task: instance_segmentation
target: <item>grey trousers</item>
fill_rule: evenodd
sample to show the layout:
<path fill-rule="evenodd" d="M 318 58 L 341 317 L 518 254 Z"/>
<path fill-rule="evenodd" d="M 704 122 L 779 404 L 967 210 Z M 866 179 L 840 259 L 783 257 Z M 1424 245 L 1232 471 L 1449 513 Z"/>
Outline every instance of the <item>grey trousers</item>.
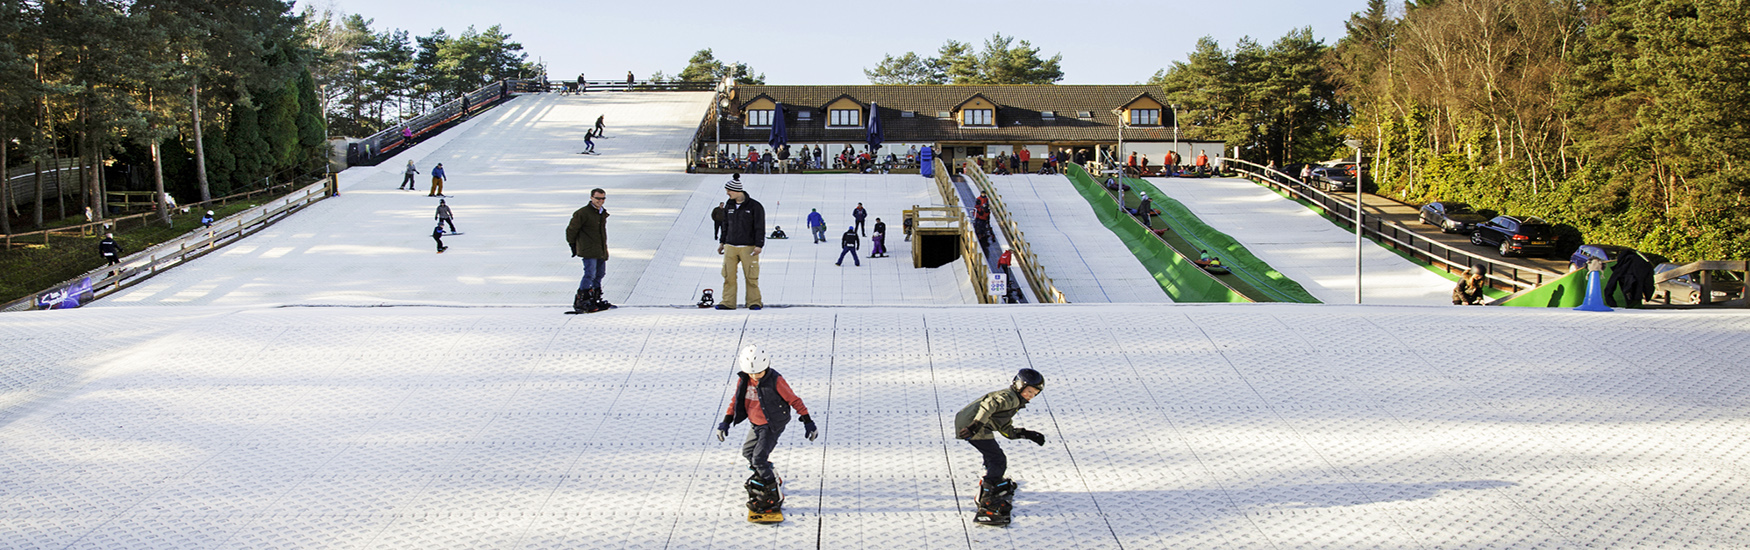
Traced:
<path fill-rule="evenodd" d="M 769 423 L 765 425 L 750 425 L 747 438 L 743 445 L 742 455 L 748 460 L 750 468 L 763 477 L 768 478 L 774 478 L 773 465 L 768 459 L 785 427 Z"/>

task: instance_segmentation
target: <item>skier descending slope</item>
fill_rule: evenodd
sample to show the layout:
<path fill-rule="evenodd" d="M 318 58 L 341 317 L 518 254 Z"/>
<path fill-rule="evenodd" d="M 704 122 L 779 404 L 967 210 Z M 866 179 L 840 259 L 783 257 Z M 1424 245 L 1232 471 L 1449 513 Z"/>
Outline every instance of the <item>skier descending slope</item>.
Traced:
<path fill-rule="evenodd" d="M 770 369 L 770 358 L 758 346 L 748 345 L 742 348 L 737 359 L 738 378 L 731 402 L 715 433 L 718 442 L 726 439 L 730 426 L 746 420 L 751 424 L 742 454 L 748 461 L 752 474 L 745 483 L 748 494 L 748 521 L 756 523 L 775 523 L 785 520 L 781 508 L 783 500 L 782 481 L 775 473 L 769 457 L 790 418 L 790 409 L 795 408 L 805 428 L 805 437 L 812 442 L 818 437 L 818 431 L 801 398 L 795 395 L 786 381 L 777 371 Z"/>
<path fill-rule="evenodd" d="M 1009 524 L 1016 484 L 1005 476 L 1007 465 L 1006 456 L 994 439 L 993 431 L 1011 439 L 1027 439 L 1044 446 L 1044 435 L 1038 432 L 1014 427 L 1012 421 L 1014 415 L 1043 390 L 1044 380 L 1040 373 L 1030 368 L 1022 368 L 1008 387 L 989 393 L 976 400 L 957 413 L 955 423 L 957 438 L 966 440 L 982 454 L 986 472 L 980 483 L 980 492 L 977 500 L 978 512 L 974 519 L 975 523 L 997 526 Z"/>

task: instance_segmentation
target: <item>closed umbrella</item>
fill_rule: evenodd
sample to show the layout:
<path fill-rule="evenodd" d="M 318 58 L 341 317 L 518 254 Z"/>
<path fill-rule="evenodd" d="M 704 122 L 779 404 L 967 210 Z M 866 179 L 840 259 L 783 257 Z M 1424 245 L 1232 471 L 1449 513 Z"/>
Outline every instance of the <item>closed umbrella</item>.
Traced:
<path fill-rule="evenodd" d="M 785 115 L 784 108 L 781 103 L 777 103 L 774 113 L 774 118 L 768 144 L 775 150 L 780 147 L 787 144 L 788 140 L 785 122 Z"/>
<path fill-rule="evenodd" d="M 869 110 L 869 119 L 867 127 L 867 143 L 871 157 L 875 157 L 882 142 L 881 124 L 878 115 L 878 105 L 871 103 Z"/>

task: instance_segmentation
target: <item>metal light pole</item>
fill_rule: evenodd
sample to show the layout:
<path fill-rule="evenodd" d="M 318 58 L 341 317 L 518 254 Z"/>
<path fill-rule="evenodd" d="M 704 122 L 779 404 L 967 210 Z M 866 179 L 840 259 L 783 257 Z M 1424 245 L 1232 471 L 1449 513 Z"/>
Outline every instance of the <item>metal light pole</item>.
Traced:
<path fill-rule="evenodd" d="M 1356 175 L 1354 181 L 1354 189 L 1356 202 L 1355 207 L 1355 234 L 1356 238 L 1355 259 L 1356 286 L 1355 295 L 1355 304 L 1362 304 L 1363 235 L 1362 186 L 1359 167 L 1361 140 L 1349 139 L 1344 142 L 1346 146 L 1353 148 L 1357 152 L 1356 163 Z"/>
<path fill-rule="evenodd" d="M 1177 114 L 1177 104 L 1170 105 L 1174 120 L 1174 144 L 1172 152 L 1174 155 L 1178 155 L 1177 150 L 1179 138 L 1179 131 L 1180 123 Z M 1176 165 L 1174 169 L 1176 172 Z"/>

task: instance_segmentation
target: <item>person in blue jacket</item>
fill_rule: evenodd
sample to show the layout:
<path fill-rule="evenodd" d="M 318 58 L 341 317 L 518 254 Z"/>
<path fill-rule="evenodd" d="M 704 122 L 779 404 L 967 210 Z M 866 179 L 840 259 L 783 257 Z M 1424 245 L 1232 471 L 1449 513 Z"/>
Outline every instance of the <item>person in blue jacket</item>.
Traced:
<path fill-rule="evenodd" d="M 824 236 L 825 226 L 823 218 L 816 209 L 811 209 L 811 212 L 807 218 L 807 223 L 814 237 L 813 242 L 817 244 L 826 240 Z"/>
<path fill-rule="evenodd" d="M 430 173 L 432 180 L 430 189 L 428 193 L 428 197 L 445 197 L 442 191 L 447 177 L 442 163 L 437 163 Z"/>

